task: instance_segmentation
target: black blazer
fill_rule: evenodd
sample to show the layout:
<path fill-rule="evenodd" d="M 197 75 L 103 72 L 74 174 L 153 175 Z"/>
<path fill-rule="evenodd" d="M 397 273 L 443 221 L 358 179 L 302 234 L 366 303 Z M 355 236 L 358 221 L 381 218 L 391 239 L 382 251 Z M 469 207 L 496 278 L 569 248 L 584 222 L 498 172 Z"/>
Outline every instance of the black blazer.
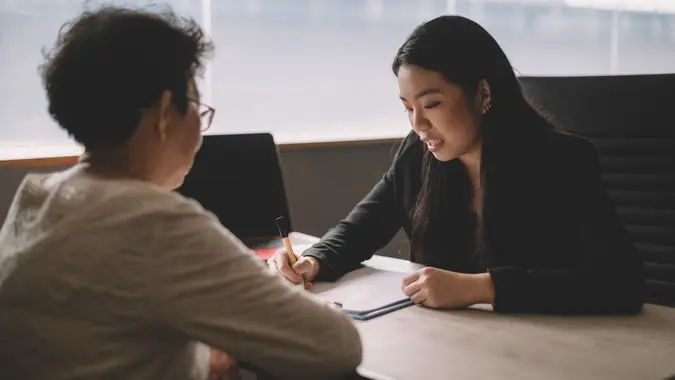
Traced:
<path fill-rule="evenodd" d="M 490 248 L 491 264 L 486 269 L 491 275 L 495 291 L 494 310 L 498 312 L 591 313 L 631 313 L 640 311 L 643 304 L 642 262 L 616 212 L 602 182 L 598 156 L 593 144 L 581 138 L 555 131 L 544 131 L 520 158 L 517 178 L 511 181 L 518 191 L 501 190 L 508 199 L 501 211 L 498 229 L 503 239 Z M 411 237 L 411 211 L 415 203 L 421 180 L 420 173 L 424 147 L 416 134 L 411 132 L 401 145 L 390 168 L 365 198 L 357 204 L 348 216 L 303 255 L 315 257 L 320 263 L 319 280 L 334 280 L 354 269 L 388 243 L 401 228 Z M 467 272 L 450 264 L 441 269 Z M 439 252 L 440 255 L 460 255 L 460 252 Z"/>

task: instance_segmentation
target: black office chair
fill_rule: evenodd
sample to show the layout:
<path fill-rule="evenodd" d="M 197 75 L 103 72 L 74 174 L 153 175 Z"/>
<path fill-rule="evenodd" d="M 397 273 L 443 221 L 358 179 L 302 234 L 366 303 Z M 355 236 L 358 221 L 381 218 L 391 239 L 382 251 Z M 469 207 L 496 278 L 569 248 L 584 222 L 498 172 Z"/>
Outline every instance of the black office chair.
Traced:
<path fill-rule="evenodd" d="M 203 207 L 217 216 L 223 225 L 252 248 L 262 248 L 256 245 L 260 242 L 267 243 L 279 234 L 276 224 L 276 217 L 284 216 L 292 226 L 281 166 L 276 145 L 272 135 L 268 133 L 252 133 L 248 134 L 205 135 L 201 150 L 197 153 L 192 169 L 177 192 L 201 203 Z M 280 243 L 279 239 L 273 239 L 273 243 Z"/>
<path fill-rule="evenodd" d="M 603 169 L 603 179 L 614 202 L 637 248 L 643 254 L 647 301 L 653 303 L 675 306 L 675 115 L 675 95 L 675 74 L 658 75 L 607 76 L 599 77 L 522 77 L 521 82 L 528 98 L 548 112 L 557 127 L 585 137 L 595 144 L 599 152 Z"/>

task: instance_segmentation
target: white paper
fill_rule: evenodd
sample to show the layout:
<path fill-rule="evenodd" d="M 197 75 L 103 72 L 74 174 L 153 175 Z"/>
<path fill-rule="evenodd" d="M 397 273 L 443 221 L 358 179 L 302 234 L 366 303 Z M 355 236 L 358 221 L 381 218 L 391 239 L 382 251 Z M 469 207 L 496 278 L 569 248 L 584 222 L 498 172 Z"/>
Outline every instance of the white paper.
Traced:
<path fill-rule="evenodd" d="M 362 311 L 376 309 L 393 302 L 408 298 L 402 293 L 402 279 L 407 273 L 387 271 L 371 268 L 361 268 L 346 275 L 336 283 L 318 282 L 313 283 L 311 290 L 312 293 L 325 300 L 342 304 L 342 308 L 354 311 Z"/>

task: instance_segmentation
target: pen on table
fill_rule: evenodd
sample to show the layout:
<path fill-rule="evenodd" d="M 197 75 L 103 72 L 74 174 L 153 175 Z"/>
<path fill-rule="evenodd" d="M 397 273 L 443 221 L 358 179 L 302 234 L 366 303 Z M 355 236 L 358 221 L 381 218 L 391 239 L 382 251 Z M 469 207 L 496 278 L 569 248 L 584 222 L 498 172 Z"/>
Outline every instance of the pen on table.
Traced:
<path fill-rule="evenodd" d="M 282 239 L 283 246 L 286 253 L 289 259 L 290 266 L 292 267 L 295 263 L 297 261 L 297 257 L 294 252 L 289 238 L 289 227 L 286 219 L 282 215 L 276 219 L 277 227 Z M 296 286 L 300 287 L 305 288 L 304 279 L 300 280 L 302 281 Z"/>

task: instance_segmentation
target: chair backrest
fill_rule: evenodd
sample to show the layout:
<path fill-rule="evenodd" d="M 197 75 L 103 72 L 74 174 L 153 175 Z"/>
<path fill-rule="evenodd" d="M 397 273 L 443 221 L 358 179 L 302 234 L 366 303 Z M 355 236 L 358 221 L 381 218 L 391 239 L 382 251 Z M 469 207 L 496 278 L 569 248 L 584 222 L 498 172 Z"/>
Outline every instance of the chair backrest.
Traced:
<path fill-rule="evenodd" d="M 207 135 L 197 155 L 192 169 L 184 183 L 177 191 L 183 195 L 194 199 L 201 203 L 203 207 L 217 216 L 222 224 L 240 239 L 246 241 L 261 238 L 277 236 L 276 218 L 282 216 L 291 221 L 277 147 L 271 134 L 265 133 L 251 134 Z"/>
<path fill-rule="evenodd" d="M 603 180 L 637 248 L 643 254 L 647 296 L 648 302 L 675 305 L 675 113 L 675 97 L 672 92 L 675 87 L 675 74 L 657 75 L 606 76 L 600 77 L 522 77 L 521 83 L 528 99 L 551 115 L 553 123 L 557 127 L 585 137 L 595 144 L 599 152 L 603 169 Z"/>

